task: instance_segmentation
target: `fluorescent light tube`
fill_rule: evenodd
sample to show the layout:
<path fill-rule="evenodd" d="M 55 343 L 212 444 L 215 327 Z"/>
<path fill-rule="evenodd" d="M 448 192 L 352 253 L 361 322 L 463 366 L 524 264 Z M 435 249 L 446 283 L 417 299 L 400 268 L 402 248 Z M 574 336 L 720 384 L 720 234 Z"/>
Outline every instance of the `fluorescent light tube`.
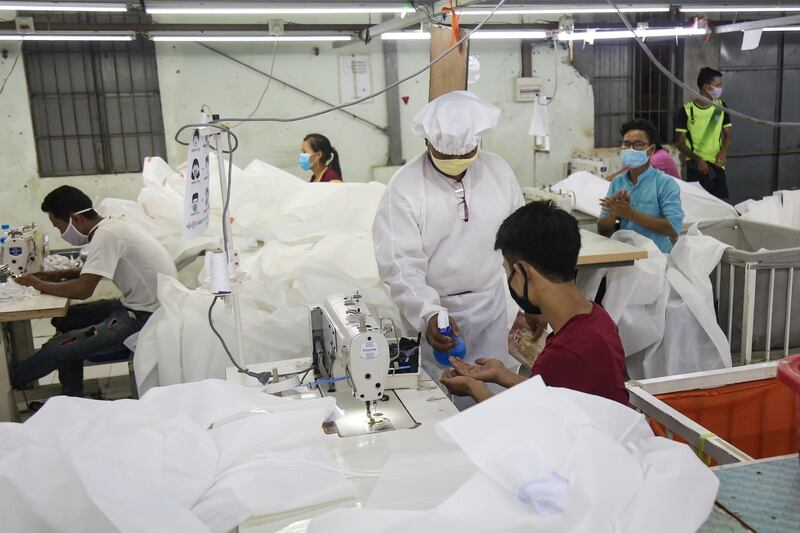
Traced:
<path fill-rule="evenodd" d="M 583 40 L 590 41 L 614 39 L 633 38 L 635 34 L 627 30 L 614 30 L 610 31 L 585 31 L 569 33 L 567 32 L 559 32 L 558 39 L 562 41 L 570 41 Z M 664 37 L 705 35 L 708 29 L 702 28 L 649 28 L 647 29 L 636 29 L 635 33 L 637 37 Z"/>
<path fill-rule="evenodd" d="M 4 2 L 0 1 L 0 10 L 29 11 L 77 12 L 127 12 L 127 5 L 123 3 L 89 3 L 67 2 Z"/>
<path fill-rule="evenodd" d="M 130 32 L 69 32 L 47 33 L 28 33 L 6 32 L 0 32 L 0 41 L 131 41 L 135 39 L 135 34 Z"/>
<path fill-rule="evenodd" d="M 480 40 L 500 40 L 523 39 L 545 39 L 548 35 L 547 31 L 535 30 L 479 30 L 471 35 L 469 39 Z M 381 34 L 381 38 L 385 40 L 430 40 L 430 32 L 410 31 L 404 32 L 389 32 Z"/>
<path fill-rule="evenodd" d="M 388 5 L 361 5 L 334 7 L 322 4 L 303 7 L 288 5 L 281 6 L 257 5 L 237 5 L 223 6 L 221 1 L 219 4 L 212 4 L 207 6 L 166 4 L 162 5 L 155 4 L 151 5 L 146 4 L 146 13 L 151 14 L 215 15 L 277 14 L 290 15 L 295 14 L 299 15 L 310 14 L 406 14 L 413 13 L 415 9 L 400 5 L 394 6 Z"/>
<path fill-rule="evenodd" d="M 479 30 L 471 35 L 470 39 L 492 40 L 493 39 L 545 39 L 548 35 L 546 31 L 522 30 Z"/>
<path fill-rule="evenodd" d="M 616 13 L 617 11 L 610 7 L 579 5 L 573 7 L 561 6 L 517 7 L 500 8 L 494 15 L 532 15 L 555 14 L 593 14 Z M 671 8 L 667 5 L 651 5 L 649 6 L 636 6 L 620 7 L 620 11 L 627 13 L 642 13 L 669 12 Z M 493 9 L 479 8 L 465 8 L 461 10 L 461 16 L 484 16 L 491 13 Z"/>
<path fill-rule="evenodd" d="M 704 6 L 685 6 L 680 8 L 680 12 L 685 13 L 698 13 L 711 12 L 720 13 L 743 12 L 796 12 L 800 11 L 800 5 L 774 6 L 757 6 L 753 5 L 745 6 L 721 5 L 706 5 Z"/>
<path fill-rule="evenodd" d="M 200 34 L 158 33 L 154 32 L 150 34 L 150 40 L 161 42 L 320 42 L 349 41 L 353 38 L 348 35 L 281 35 L 277 36 L 264 34 L 258 35 L 236 34 L 225 35 L 220 33 Z"/>

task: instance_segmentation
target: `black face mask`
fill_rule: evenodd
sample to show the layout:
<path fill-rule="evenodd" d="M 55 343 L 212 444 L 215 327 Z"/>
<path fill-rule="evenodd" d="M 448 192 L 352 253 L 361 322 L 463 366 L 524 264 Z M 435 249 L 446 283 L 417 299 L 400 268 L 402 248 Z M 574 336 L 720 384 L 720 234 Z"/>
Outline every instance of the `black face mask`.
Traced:
<path fill-rule="evenodd" d="M 527 299 L 528 287 L 528 281 L 527 274 L 524 278 L 523 294 L 526 296 L 522 297 L 516 294 L 511 284 L 511 281 L 516 271 L 516 269 L 512 267 L 512 273 L 507 279 L 509 289 L 511 296 L 517 304 L 526 314 L 537 315 L 541 314 L 541 310 Z"/>

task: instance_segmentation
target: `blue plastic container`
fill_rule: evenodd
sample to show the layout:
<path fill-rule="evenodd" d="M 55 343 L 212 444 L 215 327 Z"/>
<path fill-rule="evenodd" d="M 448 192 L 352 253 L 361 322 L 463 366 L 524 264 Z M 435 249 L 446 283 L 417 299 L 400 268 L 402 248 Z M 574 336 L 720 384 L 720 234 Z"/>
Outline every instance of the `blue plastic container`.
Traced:
<path fill-rule="evenodd" d="M 449 357 L 453 356 L 459 359 L 463 360 L 466 354 L 466 346 L 462 337 L 453 335 L 452 328 L 448 326 L 446 330 L 442 332 L 445 336 L 453 338 L 458 343 L 451 348 L 449 352 L 440 352 L 434 349 L 433 353 L 436 360 L 440 365 L 448 367 L 452 366 L 449 361 Z"/>

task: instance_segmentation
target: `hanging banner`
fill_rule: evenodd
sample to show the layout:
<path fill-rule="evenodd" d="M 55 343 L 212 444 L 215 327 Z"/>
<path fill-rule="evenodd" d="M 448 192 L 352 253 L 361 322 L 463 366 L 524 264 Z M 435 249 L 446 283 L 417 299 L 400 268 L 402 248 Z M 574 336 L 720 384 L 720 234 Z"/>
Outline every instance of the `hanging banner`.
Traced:
<path fill-rule="evenodd" d="M 200 135 L 199 130 L 195 130 L 188 149 L 188 157 L 184 207 L 183 240 L 190 240 L 204 235 L 208 229 L 209 219 L 209 156 L 210 148 L 206 136 Z"/>

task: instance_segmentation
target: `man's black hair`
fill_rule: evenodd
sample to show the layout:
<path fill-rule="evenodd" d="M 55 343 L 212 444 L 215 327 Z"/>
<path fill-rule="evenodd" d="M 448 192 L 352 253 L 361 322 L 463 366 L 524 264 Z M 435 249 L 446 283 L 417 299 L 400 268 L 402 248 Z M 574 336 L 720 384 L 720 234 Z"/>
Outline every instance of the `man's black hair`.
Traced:
<path fill-rule="evenodd" d="M 48 194 L 44 199 L 41 206 L 41 211 L 52 214 L 56 218 L 60 220 L 68 221 L 71 215 L 75 213 L 92 207 L 92 201 L 88 196 L 78 189 L 71 186 L 65 185 L 55 189 Z M 82 214 L 88 219 L 95 219 L 100 215 L 93 209 Z"/>
<path fill-rule="evenodd" d="M 551 201 L 536 201 L 520 208 L 509 216 L 501 225 L 496 235 L 495 250 L 499 250 L 511 265 L 519 261 L 525 261 L 549 280 L 556 283 L 568 282 L 575 279 L 578 255 L 581 247 L 581 237 L 577 221 L 573 216 L 558 207 Z"/>
<path fill-rule="evenodd" d="M 623 124 L 620 131 L 621 138 L 629 131 L 634 130 L 644 131 L 648 138 L 648 141 L 658 149 L 661 147 L 659 142 L 657 130 L 651 122 L 645 119 L 637 118 Z"/>
<path fill-rule="evenodd" d="M 722 72 L 709 67 L 703 67 L 699 72 L 697 80 L 698 89 L 702 90 L 704 85 L 712 83 L 716 77 L 721 77 L 723 76 Z"/>

